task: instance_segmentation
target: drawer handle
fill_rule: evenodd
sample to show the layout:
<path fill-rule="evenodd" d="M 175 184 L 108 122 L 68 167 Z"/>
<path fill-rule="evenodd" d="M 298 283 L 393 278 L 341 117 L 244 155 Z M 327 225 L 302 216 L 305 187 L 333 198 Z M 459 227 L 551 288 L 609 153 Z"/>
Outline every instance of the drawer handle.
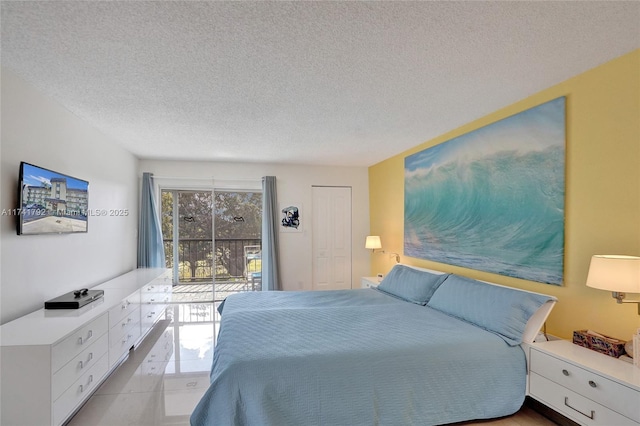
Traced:
<path fill-rule="evenodd" d="M 86 363 L 89 363 L 93 358 L 93 353 L 89 353 L 87 358 Z M 83 369 L 85 365 L 85 361 L 81 361 L 83 360 L 79 361 L 79 368 L 82 369 Z"/>
<path fill-rule="evenodd" d="M 568 397 L 565 397 L 564 399 L 564 403 L 566 406 L 584 416 L 593 420 L 594 418 L 595 413 L 594 410 L 591 410 L 590 415 L 588 415 L 577 409 L 571 406 L 568 402 Z"/>
<path fill-rule="evenodd" d="M 589 384 L 592 388 L 596 388 L 597 387 L 597 383 L 591 380 L 588 382 Z"/>
<path fill-rule="evenodd" d="M 81 346 L 82 345 L 91 338 L 93 334 L 92 335 L 92 330 L 89 330 L 88 334 L 86 338 L 80 337 L 78 338 L 78 342 Z"/>
<path fill-rule="evenodd" d="M 564 376 L 569 376 L 570 373 L 565 369 L 563 369 L 562 372 Z"/>
<path fill-rule="evenodd" d="M 87 386 L 93 382 L 93 375 L 91 375 L 90 374 L 89 379 L 87 383 Z M 79 385 L 80 394 L 81 393 L 83 393 L 85 388 L 84 385 Z"/>

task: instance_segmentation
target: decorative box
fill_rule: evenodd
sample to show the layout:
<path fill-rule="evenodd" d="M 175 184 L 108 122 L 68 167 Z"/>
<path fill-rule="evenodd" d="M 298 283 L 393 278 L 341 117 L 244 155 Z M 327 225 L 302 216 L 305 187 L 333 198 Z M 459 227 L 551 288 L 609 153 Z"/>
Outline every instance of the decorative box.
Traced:
<path fill-rule="evenodd" d="M 590 330 L 579 330 L 573 332 L 573 343 L 601 353 L 617 358 L 625 354 L 625 341 L 614 338 L 597 333 Z"/>

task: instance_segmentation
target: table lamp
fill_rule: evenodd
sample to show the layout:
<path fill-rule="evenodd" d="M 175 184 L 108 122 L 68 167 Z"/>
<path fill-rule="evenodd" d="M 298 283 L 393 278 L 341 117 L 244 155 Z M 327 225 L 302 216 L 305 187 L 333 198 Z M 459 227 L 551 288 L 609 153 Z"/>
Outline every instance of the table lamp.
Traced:
<path fill-rule="evenodd" d="M 594 255 L 591 260 L 586 285 L 593 288 L 611 291 L 613 296 L 618 303 L 638 303 L 638 313 L 640 316 L 640 300 L 625 300 L 626 293 L 640 293 L 640 257 L 620 255 Z"/>

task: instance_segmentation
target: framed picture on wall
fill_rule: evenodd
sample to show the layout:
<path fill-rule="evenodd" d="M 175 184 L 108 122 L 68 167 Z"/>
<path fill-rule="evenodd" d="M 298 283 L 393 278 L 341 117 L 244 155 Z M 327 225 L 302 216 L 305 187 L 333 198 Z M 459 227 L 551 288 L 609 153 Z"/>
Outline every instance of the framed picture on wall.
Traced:
<path fill-rule="evenodd" d="M 560 97 L 411 155 L 405 158 L 404 241 L 405 255 L 543 283 L 560 285 L 563 279 L 565 176 L 565 97 Z"/>
<path fill-rule="evenodd" d="M 280 207 L 281 216 L 280 227 L 281 232 L 302 232 L 302 203 L 292 203 L 290 204 L 282 204 Z"/>

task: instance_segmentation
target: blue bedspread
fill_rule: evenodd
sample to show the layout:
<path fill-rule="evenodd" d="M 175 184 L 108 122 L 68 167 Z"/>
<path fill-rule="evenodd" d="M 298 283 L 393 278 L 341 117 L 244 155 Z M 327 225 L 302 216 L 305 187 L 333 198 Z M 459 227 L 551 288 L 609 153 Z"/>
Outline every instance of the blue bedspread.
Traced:
<path fill-rule="evenodd" d="M 242 294 L 229 297 L 225 304 L 211 372 L 211 385 L 191 416 L 192 426 L 209 425 L 434 425 L 474 419 L 492 418 L 512 414 L 520 408 L 525 396 L 526 365 L 522 347 L 508 345 L 498 336 L 428 307 L 401 301 L 373 289 L 320 292 L 271 292 Z"/>
<path fill-rule="evenodd" d="M 356 290 L 306 291 L 277 291 L 263 292 L 258 294 L 249 292 L 235 294 L 224 301 L 219 308 L 220 314 L 225 310 L 225 306 L 229 305 L 227 312 L 234 311 L 276 309 L 336 307 L 365 306 L 399 303 L 405 304 L 405 301 L 382 292 L 369 289 L 355 289 Z"/>

